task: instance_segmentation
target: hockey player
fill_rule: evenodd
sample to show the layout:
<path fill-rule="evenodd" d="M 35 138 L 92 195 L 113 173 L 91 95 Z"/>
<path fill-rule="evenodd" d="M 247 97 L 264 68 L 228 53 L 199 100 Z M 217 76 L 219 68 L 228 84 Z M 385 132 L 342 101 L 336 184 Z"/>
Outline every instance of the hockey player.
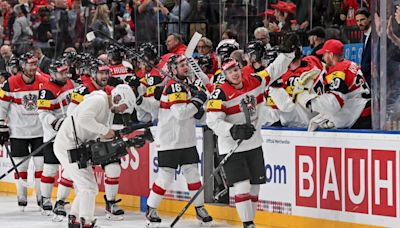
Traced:
<path fill-rule="evenodd" d="M 290 64 L 288 69 L 284 75 L 278 80 L 274 81 L 268 89 L 268 98 L 270 102 L 267 104 L 273 104 L 273 108 L 276 108 L 281 125 L 285 127 L 300 128 L 307 128 L 310 120 L 315 114 L 297 104 L 293 103 L 292 99 L 295 83 L 299 81 L 300 77 L 308 74 L 312 74 L 315 76 L 319 75 L 323 70 L 322 64 L 316 56 L 307 56 L 301 59 L 301 52 L 300 48 L 296 48 L 294 60 Z"/>
<path fill-rule="evenodd" d="M 124 57 L 124 51 L 119 48 L 113 45 L 109 45 L 109 46 L 106 51 L 107 52 L 107 56 L 109 60 L 109 64 L 111 75 L 108 81 L 108 85 L 115 87 L 119 84 L 123 84 L 125 81 L 126 77 L 131 77 L 133 73 L 127 67 L 122 64 L 122 61 Z"/>
<path fill-rule="evenodd" d="M 69 68 L 66 64 L 59 61 L 56 61 L 50 65 L 49 70 L 52 79 L 45 83 L 39 93 L 39 98 L 37 102 L 38 110 L 44 133 L 43 142 L 45 143 L 52 139 L 57 133 L 67 113 L 68 104 L 70 103 L 71 94 L 74 87 L 71 81 L 68 77 Z M 52 209 L 51 196 L 52 191 L 59 164 L 60 164 L 53 151 L 53 143 L 49 143 L 43 150 L 44 160 L 44 165 L 41 180 L 41 194 L 42 192 L 41 203 L 42 209 L 45 215 L 49 215 Z M 57 200 L 53 211 L 56 216 L 53 220 L 59 221 L 66 216 L 66 212 L 64 208 L 65 200 L 68 196 L 73 183 L 63 172 L 58 188 Z"/>
<path fill-rule="evenodd" d="M 233 186 L 235 194 L 235 204 L 244 227 L 255 227 L 253 221 L 255 214 L 259 191 L 259 185 L 265 183 L 265 169 L 262 149 L 261 145 L 262 141 L 260 130 L 265 117 L 264 93 L 271 80 L 281 77 L 294 57 L 294 53 L 283 53 L 278 56 L 274 62 L 264 69 L 265 73 L 258 75 L 242 76 L 241 67 L 237 61 L 231 58 L 226 59 L 222 65 L 222 69 L 227 77 L 225 83 L 221 84 L 211 95 L 207 107 L 207 116 L 206 120 L 207 124 L 214 132 L 218 137 L 218 146 L 220 155 L 225 156 L 235 145 L 237 140 L 243 140 L 232 156 L 228 160 L 224 167 L 228 183 Z M 240 107 L 240 103 L 243 98 L 249 109 L 251 123 L 246 123 L 245 118 Z M 288 39 L 285 43 L 288 47 L 288 51 L 293 50 L 294 46 L 292 39 Z"/>
<path fill-rule="evenodd" d="M 264 54 L 266 51 L 264 46 L 262 42 L 257 40 L 253 41 L 250 41 L 250 42 L 246 44 L 245 50 L 245 54 L 247 54 L 250 61 L 250 62 L 251 63 L 246 66 L 244 66 L 242 70 L 242 74 L 245 76 L 249 76 L 252 74 L 260 72 L 264 70 L 266 66 L 263 64 L 263 60 Z"/>
<path fill-rule="evenodd" d="M 320 95 L 312 91 L 314 77 L 302 78 L 296 84 L 296 90 L 294 100 L 304 107 L 309 109 L 313 112 L 320 113 L 310 122 L 318 127 L 327 128 L 346 128 L 367 129 L 371 128 L 371 105 L 370 90 L 364 78 L 359 66 L 355 63 L 344 59 L 343 44 L 338 40 L 331 39 L 326 41 L 322 49 L 316 52 L 322 54 L 325 62 L 328 68 L 326 73 L 323 77 L 323 87 Z M 310 126 L 312 130 L 316 128 Z"/>
<path fill-rule="evenodd" d="M 190 195 L 192 197 L 202 185 L 198 168 L 199 158 L 196 147 L 196 139 L 195 130 L 196 118 L 200 119 L 204 111 L 202 107 L 207 98 L 206 93 L 193 89 L 189 89 L 180 82 L 187 82 L 189 68 L 185 56 L 178 54 L 171 57 L 167 63 L 170 72 L 177 77 L 177 81 L 172 79 L 168 80 L 161 96 L 159 114 L 159 120 L 157 128 L 156 147 L 158 151 L 159 173 L 152 187 L 147 203 L 147 208 L 146 215 L 148 227 L 160 224 L 161 219 L 158 215 L 156 210 L 164 195 L 173 181 L 176 170 L 180 165 L 187 182 Z M 204 197 L 203 192 L 193 203 L 195 207 L 197 218 L 202 223 L 208 223 L 212 221 L 212 217 L 208 215 L 207 211 L 204 207 Z"/>
<path fill-rule="evenodd" d="M 84 96 L 98 90 L 102 90 L 110 95 L 113 88 L 107 84 L 108 80 L 110 76 L 110 71 L 109 67 L 99 60 L 96 60 L 97 64 L 94 65 L 91 70 L 91 74 L 92 80 L 74 89 L 72 96 L 71 103 L 68 108 L 67 115 L 71 115 L 80 103 L 84 100 Z M 117 206 L 117 202 L 120 202 L 120 200 L 115 200 L 117 195 L 119 186 L 119 179 L 121 172 L 120 161 L 115 161 L 108 164 L 102 164 L 102 168 L 104 169 L 105 173 L 105 179 L 104 183 L 105 187 L 105 194 L 104 198 L 106 203 L 106 215 L 108 219 L 119 220 L 123 219 L 124 210 Z"/>
<path fill-rule="evenodd" d="M 197 55 L 199 56 L 195 57 L 195 60 L 197 60 L 197 63 L 203 72 L 203 73 L 207 75 L 208 79 L 210 80 L 212 79 L 214 75 L 212 74 L 211 74 L 213 67 L 213 62 L 210 56 L 211 55 Z M 201 78 L 197 78 L 194 83 L 197 86 L 203 90 L 204 92 L 208 91 L 211 93 L 213 90 L 214 92 L 215 86 L 211 83 L 207 83 L 205 86 Z"/>
<path fill-rule="evenodd" d="M 144 122 L 158 119 L 158 110 L 159 102 L 161 94 L 163 88 L 162 85 L 165 79 L 160 73 L 160 72 L 151 66 L 151 64 L 163 68 L 159 62 L 158 53 L 157 48 L 153 44 L 149 43 L 144 43 L 139 46 L 139 50 L 143 55 L 144 59 L 140 60 L 139 63 L 140 70 L 144 76 L 140 79 L 139 84 L 136 82 L 134 77 L 129 83 L 133 88 L 138 97 L 138 101 L 141 105 L 142 99 L 154 104 L 149 108 L 145 105 L 139 106 L 136 108 L 138 120 Z"/>
<path fill-rule="evenodd" d="M 27 53 L 22 56 L 20 60 L 22 71 L 11 77 L 4 83 L 0 91 L 0 127 L 2 130 L 0 139 L 6 140 L 9 133 L 11 148 L 11 155 L 17 163 L 29 155 L 29 146 L 32 152 L 43 143 L 43 130 L 39 118 L 37 108 L 37 102 L 39 95 L 39 91 L 44 84 L 48 81 L 48 78 L 37 74 L 37 64 L 38 60 L 31 53 Z M 19 176 L 23 181 L 17 181 L 17 193 L 18 203 L 22 211 L 27 204 L 27 186 L 22 183 L 26 181 L 29 161 L 27 161 L 18 167 Z M 37 202 L 40 207 L 41 201 L 40 184 L 40 180 L 43 168 L 43 153 L 41 151 L 33 157 L 35 172 L 35 188 Z M 8 122 L 4 121 L 8 118 Z M 4 144 L 3 140 L 0 144 Z"/>
<path fill-rule="evenodd" d="M 8 71 L 11 75 L 15 75 L 22 70 L 20 65 L 19 63 L 19 59 L 17 57 L 12 57 L 7 63 L 7 68 L 6 66 L 7 73 Z"/>
<path fill-rule="evenodd" d="M 91 165 L 80 169 L 76 163 L 69 163 L 68 150 L 75 149 L 79 146 L 75 143 L 84 143 L 90 140 L 95 140 L 100 137 L 106 139 L 113 139 L 116 133 L 111 128 L 110 119 L 112 114 L 112 110 L 122 113 L 128 110 L 132 110 L 134 101 L 130 100 L 135 97 L 130 87 L 126 85 L 119 85 L 112 91 L 112 96 L 108 96 L 104 91 L 95 91 L 86 96 L 79 106 L 73 111 L 72 115 L 66 118 L 58 131 L 54 144 L 54 152 L 56 156 L 65 170 L 74 182 L 78 190 L 77 194 L 71 206 L 71 210 L 68 217 L 68 224 L 69 228 L 91 227 L 95 227 L 94 213 L 95 207 L 95 197 L 98 192 L 98 188 Z"/>
<path fill-rule="evenodd" d="M 227 39 L 229 40 L 222 40 L 218 45 L 216 50 L 218 62 L 219 66 L 221 66 L 222 62 L 227 58 L 229 58 L 232 53 L 236 50 L 239 50 L 239 45 L 236 41 L 232 39 Z M 217 86 L 224 83 L 225 81 L 225 77 L 223 73 L 222 72 L 221 67 L 218 68 L 220 68 L 220 69 L 216 71 L 214 76 L 210 82 L 216 86 Z"/>
<path fill-rule="evenodd" d="M 243 227 L 255 227 L 253 221 L 255 215 L 258 198 L 259 189 L 259 185 L 266 183 L 266 178 L 262 148 L 262 140 L 260 131 L 262 123 L 261 118 L 263 114 L 263 97 L 266 82 L 264 78 L 257 76 L 243 78 L 240 67 L 237 61 L 233 59 L 226 59 L 222 67 L 227 77 L 225 83 L 221 85 L 214 91 L 209 100 L 206 120 L 207 124 L 215 133 L 218 137 L 219 152 L 221 157 L 227 154 L 231 148 L 235 145 L 236 140 L 244 140 L 228 160 L 224 167 L 228 183 L 234 188 L 235 196 L 235 204 L 239 215 L 243 223 Z M 251 123 L 246 123 L 245 118 L 240 107 L 240 101 L 245 99 L 250 110 Z"/>

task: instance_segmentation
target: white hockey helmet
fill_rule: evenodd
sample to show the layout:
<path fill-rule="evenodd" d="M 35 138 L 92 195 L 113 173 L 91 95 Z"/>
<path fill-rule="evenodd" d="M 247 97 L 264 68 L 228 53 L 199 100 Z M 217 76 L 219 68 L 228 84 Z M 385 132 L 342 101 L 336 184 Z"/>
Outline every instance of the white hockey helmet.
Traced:
<path fill-rule="evenodd" d="M 111 92 L 113 107 L 117 107 L 123 104 L 127 104 L 127 109 L 122 113 L 132 113 L 136 105 L 136 97 L 132 89 L 129 85 L 125 84 L 120 84 L 115 87 Z"/>

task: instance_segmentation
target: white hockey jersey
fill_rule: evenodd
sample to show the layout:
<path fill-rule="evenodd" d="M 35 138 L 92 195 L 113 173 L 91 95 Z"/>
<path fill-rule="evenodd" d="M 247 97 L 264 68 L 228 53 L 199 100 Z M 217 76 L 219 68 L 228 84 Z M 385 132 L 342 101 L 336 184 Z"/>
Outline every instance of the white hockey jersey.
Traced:
<path fill-rule="evenodd" d="M 0 119 L 4 120 L 8 117 L 9 120 L 8 125 L 10 129 L 10 138 L 20 138 L 25 139 L 41 137 L 43 136 L 43 132 L 37 108 L 37 102 L 39 95 L 39 91 L 42 87 L 50 78 L 37 74 L 35 75 L 35 79 L 31 84 L 27 84 L 23 81 L 21 72 L 11 77 L 5 82 L 0 90 Z"/>
<path fill-rule="evenodd" d="M 194 104 L 190 103 L 191 94 L 188 90 L 171 78 L 167 83 L 163 91 L 160 101 L 159 115 L 159 120 L 157 128 L 156 145 L 156 149 L 159 151 L 188 148 L 196 146 L 196 119 L 193 117 L 198 111 Z"/>
<path fill-rule="evenodd" d="M 37 103 L 39 115 L 39 117 L 42 123 L 43 131 L 43 141 L 46 142 L 52 139 L 58 132 L 53 128 L 52 123 L 56 120 L 60 118 L 65 118 L 67 115 L 67 109 L 71 99 L 71 94 L 74 87 L 70 79 L 66 84 L 62 86 L 55 83 L 51 81 L 46 82 L 43 86 L 39 93 L 39 98 Z"/>

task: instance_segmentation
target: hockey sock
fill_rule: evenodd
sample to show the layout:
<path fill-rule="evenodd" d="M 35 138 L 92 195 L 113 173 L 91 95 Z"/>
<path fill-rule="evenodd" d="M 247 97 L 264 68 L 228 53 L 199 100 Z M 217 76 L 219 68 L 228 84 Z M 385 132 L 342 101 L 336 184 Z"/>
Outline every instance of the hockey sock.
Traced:
<path fill-rule="evenodd" d="M 191 164 L 189 165 L 182 165 L 182 170 L 188 185 L 188 188 L 190 197 L 193 197 L 196 193 L 202 186 L 202 184 L 200 180 L 200 176 L 197 164 Z M 195 200 L 194 199 L 193 205 L 196 207 L 203 206 L 204 204 L 204 194 L 203 190 Z"/>
<path fill-rule="evenodd" d="M 104 167 L 105 171 L 105 179 L 104 183 L 105 187 L 105 191 L 107 200 L 115 201 L 113 200 L 115 200 L 118 193 L 119 183 L 119 179 L 121 172 L 121 168 L 119 164 L 117 163 L 112 163 L 110 164 L 109 164 Z"/>
<path fill-rule="evenodd" d="M 234 189 L 235 197 L 234 195 L 235 205 L 238 213 L 240 218 L 241 218 L 242 222 L 246 222 L 254 220 L 253 219 L 253 210 L 250 193 L 250 184 L 249 180 L 245 180 L 245 181 L 238 182 L 234 184 Z"/>
<path fill-rule="evenodd" d="M 250 194 L 252 205 L 253 217 L 253 221 L 256 213 L 258 201 L 258 197 L 260 188 L 260 185 L 251 185 L 250 188 Z"/>
<path fill-rule="evenodd" d="M 15 171 L 14 175 L 16 182 L 17 193 L 18 201 L 22 201 L 26 202 L 27 200 L 27 189 L 26 185 L 25 185 L 19 181 L 18 182 L 18 177 L 16 172 Z M 26 183 L 28 174 L 27 172 L 29 163 L 29 161 L 26 161 L 23 163 L 17 168 L 21 179 Z M 23 160 L 26 157 L 14 157 L 14 160 L 16 164 Z"/>
<path fill-rule="evenodd" d="M 68 197 L 71 190 L 72 187 L 73 189 L 73 182 L 70 180 L 64 177 L 64 173 L 63 173 L 61 178 L 59 182 L 57 194 L 57 201 L 60 200 L 65 201 Z"/>
<path fill-rule="evenodd" d="M 148 206 L 153 208 L 157 208 L 163 197 L 163 196 L 170 185 L 174 179 L 175 169 L 164 167 L 160 167 L 158 175 L 152 187 L 147 203 Z"/>
<path fill-rule="evenodd" d="M 33 159 L 35 170 L 35 188 L 36 198 L 38 202 L 41 201 L 41 195 L 40 186 L 42 173 L 43 169 L 44 161 L 44 157 L 42 156 L 34 156 Z"/>
<path fill-rule="evenodd" d="M 43 171 L 41 177 L 41 184 L 40 189 L 41 187 L 41 193 L 43 197 L 50 198 L 54 184 L 56 172 L 57 172 L 58 166 L 57 164 L 44 164 L 43 169 Z"/>

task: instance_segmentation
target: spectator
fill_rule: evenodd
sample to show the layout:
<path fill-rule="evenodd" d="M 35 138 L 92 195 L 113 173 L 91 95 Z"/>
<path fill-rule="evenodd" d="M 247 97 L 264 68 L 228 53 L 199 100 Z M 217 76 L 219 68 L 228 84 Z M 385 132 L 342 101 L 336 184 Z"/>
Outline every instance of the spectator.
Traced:
<path fill-rule="evenodd" d="M 8 25 L 8 23 L 11 13 L 12 15 L 12 10 L 8 1 L 2 1 L 1 4 L 1 16 L 0 21 L 2 29 L 2 33 L 1 33 L 3 41 L 3 42 L 8 41 L 10 40 L 9 33 L 10 33 Z"/>
<path fill-rule="evenodd" d="M 214 52 L 213 51 L 213 45 L 211 40 L 205 37 L 202 37 L 198 43 L 197 46 L 198 53 L 201 55 L 209 55 L 211 59 L 213 66 L 211 70 L 212 75 L 213 74 L 217 71 L 218 67 L 218 62 Z"/>
<path fill-rule="evenodd" d="M 24 54 L 25 53 L 29 51 L 29 50 L 32 46 L 32 41 L 33 33 L 30 27 L 30 23 L 23 11 L 24 11 L 24 6 L 21 4 L 17 4 L 19 5 L 14 6 L 14 10 L 17 16 L 13 26 L 13 30 L 14 32 L 12 41 L 14 52 L 18 55 Z"/>
<path fill-rule="evenodd" d="M 315 53 L 322 48 L 325 40 L 325 32 L 324 28 L 318 26 L 309 31 L 308 34 L 308 38 L 309 44 L 312 49 L 311 55 L 318 57 L 322 62 L 322 55 L 319 55 Z"/>
<path fill-rule="evenodd" d="M 157 29 L 156 31 L 157 23 L 157 14 L 154 9 L 157 6 L 154 0 L 137 0 L 137 1 L 133 1 L 134 7 L 132 18 L 135 18 L 135 39 L 138 45 L 148 42 L 155 43 L 157 42 Z M 153 28 L 151 29 L 142 29 L 144 28 Z"/>
<path fill-rule="evenodd" d="M 38 60 L 38 64 L 40 71 L 45 73 L 48 74 L 49 74 L 49 67 L 51 63 L 51 59 L 45 56 L 42 52 L 41 48 L 37 47 L 36 46 L 33 50 L 34 57 L 35 56 Z"/>
<path fill-rule="evenodd" d="M 2 47 L 1 45 L 0 52 L 1 57 L 0 62 L 0 71 L 6 71 L 6 67 L 8 63 L 12 56 L 13 56 L 11 47 L 8 45 L 3 45 Z"/>
<path fill-rule="evenodd" d="M 170 53 L 177 54 L 182 54 L 182 56 L 185 52 L 187 47 L 184 45 L 182 35 L 176 33 L 172 33 L 168 35 L 166 42 L 167 49 Z"/>
<path fill-rule="evenodd" d="M 163 7 L 163 5 L 160 9 L 162 14 L 167 17 L 168 21 L 171 24 L 168 24 L 168 33 L 178 33 L 182 34 L 186 37 L 188 29 L 188 25 L 186 24 L 182 24 L 181 27 L 181 31 L 179 31 L 179 26 L 177 22 L 179 22 L 179 19 L 182 21 L 186 21 L 188 18 L 190 14 L 191 10 L 190 4 L 185 0 L 174 0 L 174 6 L 170 12 L 166 7 Z M 179 18 L 179 7 L 180 7 L 180 13 L 181 11 L 180 18 Z M 180 6 L 179 5 L 179 2 L 181 2 Z"/>
<path fill-rule="evenodd" d="M 261 41 L 263 44 L 267 49 L 271 48 L 270 42 L 270 38 L 268 29 L 264 27 L 259 27 L 255 29 L 254 34 L 255 39 Z"/>
<path fill-rule="evenodd" d="M 69 16 L 67 9 L 68 7 L 67 0 L 55 0 L 55 8 L 52 14 L 51 18 L 52 36 L 54 40 L 53 41 L 55 45 L 55 57 L 61 55 L 63 50 L 67 47 L 72 46 L 72 40 L 69 29 L 71 27 L 72 21 L 70 17 Z"/>
<path fill-rule="evenodd" d="M 234 40 L 237 42 L 238 40 L 238 36 L 236 32 L 232 30 L 228 30 L 230 29 L 226 30 L 223 32 L 221 40 L 233 39 Z"/>
<path fill-rule="evenodd" d="M 102 37 L 106 36 L 109 37 L 113 37 L 111 29 L 112 27 L 112 23 L 109 17 L 110 13 L 109 7 L 106 4 L 97 6 L 91 26 L 95 32 L 96 36 L 95 40 L 92 41 L 93 43 L 94 52 L 97 53 L 101 50 L 104 50 L 105 46 L 104 44 L 104 40 Z"/>
<path fill-rule="evenodd" d="M 361 65 L 361 70 L 369 86 L 370 84 L 371 86 L 371 41 L 370 37 L 371 31 L 371 16 L 369 11 L 365 8 L 361 8 L 357 10 L 355 17 L 357 24 L 358 28 L 364 33 L 363 36 L 363 49 L 360 67 Z"/>
<path fill-rule="evenodd" d="M 43 7 L 39 9 L 40 22 L 34 33 L 35 40 L 35 46 L 36 46 L 43 49 L 46 48 L 50 48 L 49 42 L 48 42 L 51 37 L 52 39 L 51 28 L 50 17 L 51 13 L 49 9 L 45 7 Z"/>

